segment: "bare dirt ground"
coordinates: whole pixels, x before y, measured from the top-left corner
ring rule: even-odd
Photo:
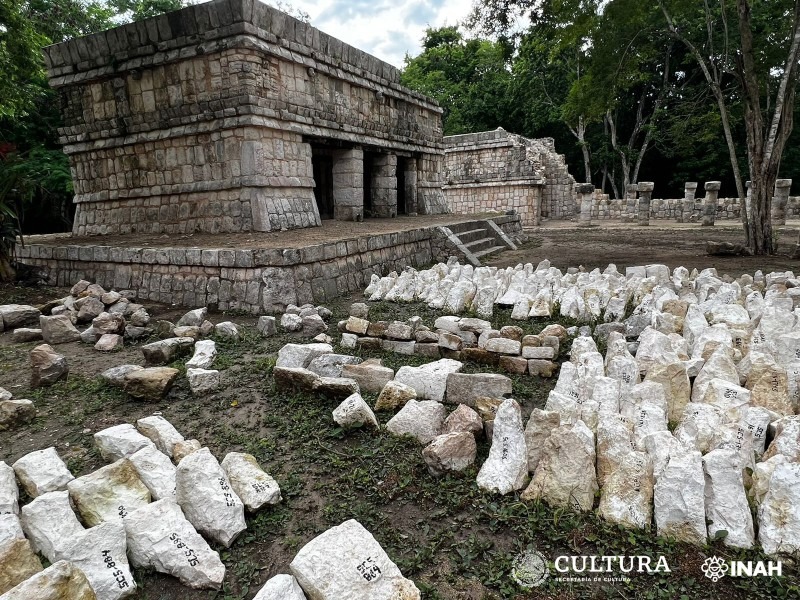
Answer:
[[[354,517],[369,529],[406,576],[416,581],[425,600],[511,600],[596,598],[718,600],[800,597],[798,570],[784,562],[784,578],[726,578],[712,585],[705,580],[699,567],[710,554],[755,561],[764,557],[756,551],[733,551],[717,542],[701,549],[656,537],[654,530],[632,531],[609,525],[593,513],[578,514],[520,501],[517,493],[501,497],[480,493],[475,484],[476,471],[488,453],[489,442],[479,441],[477,463],[461,476],[431,477],[416,443],[380,432],[342,432],[330,419],[337,399],[276,389],[271,375],[277,351],[284,343],[305,341],[289,333],[264,340],[255,330],[253,317],[234,314],[211,314],[211,321],[233,320],[241,327],[242,339],[237,343],[216,340],[219,353],[215,366],[222,372],[223,390],[204,398],[193,397],[183,376],[162,402],[136,402],[97,378],[104,369],[126,363],[143,364],[139,345],[130,345],[119,353],[103,354],[80,342],[56,347],[69,358],[70,379],[40,390],[29,389],[28,353],[37,343],[12,344],[9,332],[0,334],[0,384],[18,397],[35,401],[39,415],[30,426],[0,434],[0,459],[9,463],[32,451],[53,445],[77,477],[104,465],[92,442],[97,430],[160,412],[188,438],[197,438],[221,460],[228,451],[248,451],[280,482],[284,500],[279,506],[248,517],[248,530],[228,549],[215,546],[227,568],[224,588],[218,592],[192,590],[165,576],[137,569],[137,600],[251,600],[266,579],[284,572],[300,547],[323,530]],[[584,230],[554,224],[529,232],[533,240],[517,251],[500,254],[492,264],[505,265],[550,259],[555,266],[620,267],[658,262],[699,268],[714,266],[724,273],[797,269],[799,263],[784,257],[719,259],[704,256],[704,243],[711,235],[698,227],[600,227]],[[672,571],[668,574],[634,575],[629,582],[582,584],[551,582],[532,591],[518,587],[509,576],[513,559],[530,544],[549,555],[666,555]],[[525,415],[543,404],[555,380],[513,375],[513,397],[521,403]],[[420,304],[372,303],[370,319],[405,319],[419,314],[429,326],[439,314]],[[0,303],[40,303],[66,295],[67,289],[0,286]],[[527,333],[536,333],[552,320],[510,321],[510,310],[498,310],[492,319],[493,325],[520,324]],[[428,361],[422,358],[359,350],[361,357],[379,357],[391,368]],[[336,339],[335,323],[346,316],[350,302],[364,300],[355,294],[332,303],[331,333]],[[186,310],[145,302],[154,319],[176,320]],[[713,239],[737,240],[736,228],[720,227],[713,230]],[[786,249],[797,237],[796,225],[780,233]],[[466,363],[466,372],[492,372],[490,367]],[[378,412],[378,420],[384,425],[393,414]],[[185,370],[185,357],[171,366]],[[372,405],[376,396],[365,393],[366,401]]]
[[[654,221],[648,228],[611,222],[588,228],[578,228],[571,222],[553,222],[542,227],[526,229],[531,241],[516,251],[505,251],[487,264],[498,266],[512,266],[520,262],[537,262],[547,257],[555,267],[563,268],[582,265],[589,270],[596,268],[603,269],[612,262],[622,271],[624,267],[657,263],[665,264],[671,268],[683,266],[689,269],[715,267],[721,275],[726,273],[735,276],[760,270],[767,272],[799,269],[800,261],[789,256],[798,240],[799,222],[791,222],[785,227],[778,228],[778,255],[767,257],[731,257],[707,256],[704,246],[708,240],[742,243],[743,239],[740,225],[732,222],[723,222],[712,228],[703,228],[696,224],[683,225]]]

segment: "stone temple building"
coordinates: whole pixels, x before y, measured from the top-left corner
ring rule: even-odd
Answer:
[[[367,216],[390,217],[399,214],[432,214],[446,211],[440,180],[443,157],[441,109],[434,101],[399,85],[398,69],[256,0],[217,0],[44,48],[50,85],[59,91],[65,123],[60,134],[71,163],[77,209],[73,232],[80,234],[270,231],[320,225],[322,219],[359,220]]]

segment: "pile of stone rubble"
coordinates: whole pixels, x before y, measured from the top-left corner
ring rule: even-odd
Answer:
[[[228,453],[221,463],[196,440],[187,440],[163,417],[156,415],[137,420],[136,425],[122,424],[97,432],[93,437],[100,454],[109,464],[87,475],[75,478],[53,447],[24,455],[11,466],[0,461],[0,597],[4,600],[60,600],[64,598],[115,600],[133,595],[137,587],[131,568],[147,568],[176,577],[185,585],[195,588],[220,589],[226,568],[206,539],[228,548],[247,527],[245,516],[282,501],[278,483],[262,470],[253,456],[236,452]],[[323,533],[302,548],[289,566],[292,575],[279,575],[267,582],[256,598],[319,599],[364,598],[420,598],[416,586],[404,577],[368,531],[353,519]],[[18,481],[31,500],[20,507]],[[53,564],[44,570],[39,555]]]

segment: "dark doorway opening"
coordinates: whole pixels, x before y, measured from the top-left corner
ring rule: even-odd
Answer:
[[[400,157],[398,159],[396,175],[397,185],[397,215],[404,215],[408,213],[406,195],[406,181],[407,159]]]
[[[333,157],[330,149],[322,148],[317,148],[312,146],[312,164],[313,176],[315,184],[314,193],[317,206],[319,213],[321,219],[334,219],[333,176]]]
[[[363,157],[363,169],[364,167],[363,182],[364,200],[363,205],[365,218],[374,216],[372,190],[373,186],[374,166],[375,157],[374,153],[368,152],[365,151]]]

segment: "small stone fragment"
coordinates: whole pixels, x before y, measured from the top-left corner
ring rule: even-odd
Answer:
[[[255,512],[267,505],[277,504],[282,500],[280,489],[277,482],[261,468],[256,459],[250,454],[231,452],[226,455],[221,464],[228,478],[233,489],[240,498],[249,512]]]
[[[359,393],[354,393],[348,397],[338,406],[334,410],[332,414],[334,421],[341,427],[346,429],[365,426],[378,428],[379,424],[373,412],[368,405],[363,399]]]
[[[32,452],[20,458],[12,465],[15,473],[25,491],[33,498],[49,492],[65,490],[69,482],[74,478],[53,447],[45,449]]]
[[[49,344],[43,344],[34,348],[30,353],[31,368],[32,372],[30,385],[33,388],[52,385],[61,379],[67,378],[69,371],[69,367],[65,356],[58,354]]]

